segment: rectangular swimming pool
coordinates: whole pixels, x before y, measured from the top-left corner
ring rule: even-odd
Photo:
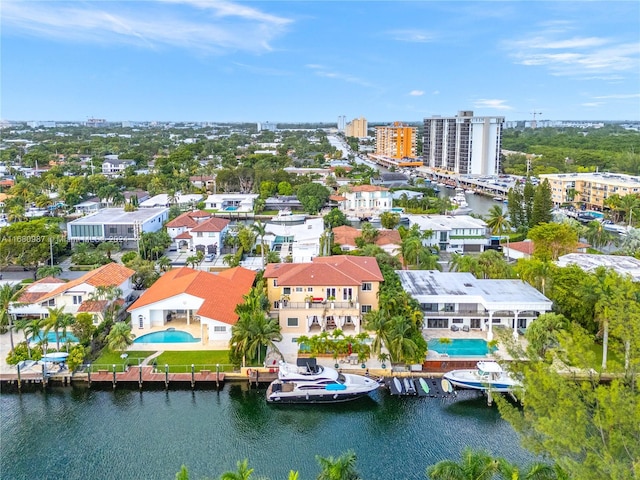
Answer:
[[[433,351],[442,354],[446,354],[452,357],[482,357],[487,355],[490,351],[488,344],[484,339],[447,339],[452,343],[442,343],[439,338],[428,340],[428,347],[429,351]],[[493,347],[490,352],[494,352],[497,348]]]

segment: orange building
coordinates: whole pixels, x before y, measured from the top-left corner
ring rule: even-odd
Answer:
[[[395,122],[390,126],[380,126],[376,127],[376,155],[381,155],[396,159],[409,158],[415,158],[417,155],[417,128],[407,126],[399,122]]]

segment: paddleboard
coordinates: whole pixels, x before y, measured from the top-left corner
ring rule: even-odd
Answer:
[[[446,378],[442,378],[441,383],[442,390],[446,393],[452,393],[453,389],[452,385],[451,384]]]
[[[424,392],[428,394],[429,392],[429,387],[427,383],[423,378],[419,378],[419,383]]]
[[[394,377],[393,380],[394,386],[398,393],[398,394],[402,394],[403,390],[402,385],[400,381],[397,377]]]

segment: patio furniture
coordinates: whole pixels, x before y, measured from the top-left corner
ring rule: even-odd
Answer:
[[[463,333],[464,332],[468,332],[470,331],[470,327],[468,325],[464,325],[462,328]]]
[[[454,332],[459,331],[459,327],[458,326],[454,324],[453,326],[452,324],[450,328],[452,332],[453,330]]]

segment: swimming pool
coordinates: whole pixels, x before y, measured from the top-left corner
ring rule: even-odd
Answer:
[[[442,344],[438,338],[427,341],[429,351],[433,351],[442,354],[447,354],[451,357],[473,357],[484,356],[490,352],[487,342],[482,339],[451,339],[451,344]],[[493,352],[498,348],[494,347],[490,350]]]
[[[238,210],[238,207],[236,206],[229,206],[224,208],[224,211],[234,211]]]
[[[195,343],[200,341],[202,339],[193,337],[190,333],[177,330],[164,330],[143,335],[134,339],[134,343]]]
[[[56,343],[56,336],[54,331],[49,331],[46,335],[42,329],[38,334],[28,339],[30,343],[38,343],[46,339],[47,342],[52,344]],[[59,342],[62,344],[69,342],[77,343],[80,340],[72,334],[68,332],[64,336],[60,331],[59,336]]]

